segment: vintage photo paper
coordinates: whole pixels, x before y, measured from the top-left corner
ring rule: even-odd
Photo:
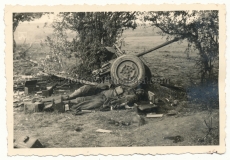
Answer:
[[[226,71],[225,52],[226,28],[225,17],[226,11],[224,5],[215,4],[201,5],[203,4],[159,5],[111,5],[101,6],[97,5],[47,6],[5,6],[5,57],[7,85],[7,105],[8,155],[37,155],[41,156],[52,155],[116,155],[149,154],[216,153],[225,153],[225,147],[225,79]]]

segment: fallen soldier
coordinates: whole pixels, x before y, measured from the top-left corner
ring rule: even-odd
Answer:
[[[64,103],[69,103],[72,105],[71,110],[73,110],[77,112],[80,110],[87,110],[96,109],[103,110],[110,109],[110,107],[116,108],[122,105],[133,105],[133,103],[137,102],[143,94],[143,90],[139,89],[135,90],[137,91],[130,89],[126,89],[124,92],[123,90],[120,86],[115,88],[110,88],[109,85],[103,84],[102,84],[95,86],[85,85],[76,90],[75,91],[75,92],[67,96],[63,96]]]
[[[62,96],[62,99],[65,104],[69,104],[71,105],[70,109],[73,111],[78,112],[81,110],[105,110],[112,109],[110,108],[115,109],[120,107],[126,105],[132,106],[135,102],[142,100],[144,96],[144,90],[140,89],[135,89],[137,90],[127,88],[123,88],[119,86],[115,88],[108,84],[99,84],[95,86],[89,85],[85,85],[81,87],[76,90],[71,94],[66,96]],[[42,101],[46,102],[50,102],[52,101],[52,97],[45,99]],[[60,100],[60,95],[59,98]]]

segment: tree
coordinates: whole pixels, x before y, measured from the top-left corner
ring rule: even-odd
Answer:
[[[59,71],[63,69],[66,69],[66,62],[61,59],[64,57],[65,57],[69,59],[72,58],[71,55],[73,44],[72,42],[68,40],[68,36],[67,33],[66,28],[58,26],[62,23],[57,23],[55,28],[52,34],[45,39],[46,45],[48,45],[49,49],[50,49],[48,53],[47,57],[51,57],[45,60],[51,61],[50,60],[53,62],[48,65],[47,66],[45,62],[44,68],[45,68],[48,70],[55,70]],[[72,32],[71,34],[73,34]]]
[[[94,69],[99,67],[102,63],[111,58],[111,57],[108,53],[105,48],[107,46],[112,46],[122,34],[125,29],[130,28],[136,29],[136,22],[135,24],[136,17],[135,12],[65,12],[59,14],[59,19],[53,23],[54,30],[58,33],[59,31],[64,29],[68,29],[77,33],[76,39],[74,37],[72,51],[76,53],[75,56],[80,60],[80,64],[78,68],[78,73],[90,73]]]
[[[174,11],[152,12],[148,12],[145,16],[145,21],[150,21],[152,25],[157,27],[161,29],[161,34],[168,38],[175,37],[181,37],[186,38],[188,42],[188,46],[185,53],[189,53],[193,49],[198,50],[199,58],[197,62],[197,66],[198,66],[200,70],[201,80],[202,84],[207,79],[211,79],[213,75],[213,63],[218,59],[219,47],[219,26],[218,11],[214,10],[196,11]]]
[[[14,33],[20,22],[28,21],[32,21],[34,20],[43,17],[41,16],[48,13],[42,12],[34,12],[32,13],[13,13],[13,48],[15,53],[16,43],[14,37]]]

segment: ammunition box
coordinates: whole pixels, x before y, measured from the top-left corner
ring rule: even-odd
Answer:
[[[28,113],[31,112],[29,113],[34,112],[42,112],[44,107],[44,103],[38,102],[33,103],[31,102],[25,102],[24,105],[24,113]]]
[[[22,136],[15,140],[14,144],[14,148],[43,148],[43,146],[37,138],[33,137],[26,136]]]
[[[65,104],[62,102],[58,103],[57,103],[53,105],[53,107],[54,111],[61,112],[61,113],[65,112]]]

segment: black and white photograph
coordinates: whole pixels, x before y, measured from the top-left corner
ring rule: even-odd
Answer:
[[[225,138],[221,131],[224,127],[224,123],[220,123],[224,118],[225,97],[220,95],[224,87],[221,78],[225,76],[221,61],[225,55],[219,51],[225,49],[219,42],[224,39],[220,32],[224,30],[219,23],[224,16],[220,9],[224,6],[211,7],[206,9],[197,7],[190,8],[188,7],[171,10],[160,9],[112,11],[104,10],[89,11],[73,10],[68,11],[47,9],[38,11],[28,10],[12,10],[10,14],[10,43],[12,68],[12,81],[11,85],[12,95],[8,95],[12,99],[7,108],[11,111],[12,121],[8,121],[12,126],[12,136],[8,137],[8,142],[12,143],[12,149],[18,152],[23,149],[39,148],[40,150],[70,148],[107,148],[120,147],[129,150],[138,147],[166,147],[170,146],[187,147],[191,146],[216,148],[220,153]]]

